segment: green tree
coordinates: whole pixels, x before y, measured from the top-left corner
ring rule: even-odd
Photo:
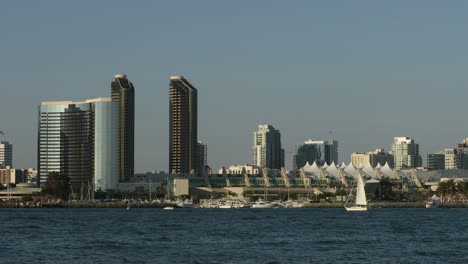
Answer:
[[[102,190],[100,187],[99,189],[95,191],[95,198],[98,199],[105,199],[107,195],[106,192],[102,191]]]
[[[28,194],[27,194],[23,196],[22,199],[23,202],[29,202],[33,201],[33,199],[32,195]]]
[[[50,195],[56,198],[60,198],[64,200],[68,200],[69,194],[70,185],[69,182],[69,177],[62,175],[58,172],[51,172],[48,176],[47,180],[44,187],[41,192],[42,195]]]

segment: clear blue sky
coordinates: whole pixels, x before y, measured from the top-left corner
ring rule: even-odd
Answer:
[[[340,160],[349,162],[351,152],[384,148],[388,150],[395,136],[409,136],[418,141],[424,161],[427,153],[455,146],[460,139],[468,136],[467,108],[468,88],[468,4],[464,1],[369,1],[66,1],[5,1],[0,3],[0,129],[7,135],[1,139],[14,143],[14,162],[16,167],[36,167],[37,107],[42,101],[63,100],[78,100],[110,96],[110,84],[115,73],[126,73],[136,87],[136,171],[168,170],[168,84],[170,75],[183,75],[199,89],[199,137],[208,144],[208,162],[214,169],[224,165],[250,163],[253,132],[260,123],[268,123],[281,131],[283,144],[287,152],[306,139],[325,139],[330,129],[336,129],[335,138],[340,141]],[[291,167],[291,155],[287,153],[287,166]]]

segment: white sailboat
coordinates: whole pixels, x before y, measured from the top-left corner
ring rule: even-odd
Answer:
[[[368,209],[367,203],[364,186],[364,181],[362,177],[360,169],[358,169],[357,177],[356,198],[354,203],[352,202],[351,201],[353,188],[351,188],[350,193],[344,207],[348,211],[367,211]],[[354,183],[353,186],[354,188]]]

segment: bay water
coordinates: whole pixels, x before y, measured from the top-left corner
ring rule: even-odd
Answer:
[[[468,209],[372,209],[368,212],[347,212],[343,209],[178,209],[172,211],[157,209],[118,209],[0,209],[0,234],[2,241],[0,263],[113,263],[324,263],[468,263]]]

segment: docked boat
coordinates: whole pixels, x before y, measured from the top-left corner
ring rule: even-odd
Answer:
[[[437,204],[432,201],[427,201],[425,205],[426,208],[433,208],[437,207]]]
[[[194,207],[193,202],[192,200],[187,199],[181,200],[183,199],[178,199],[176,203],[179,206],[177,207],[184,208],[192,208]]]
[[[265,201],[261,199],[260,199],[257,201],[253,204],[252,204],[251,208],[272,208],[276,207],[276,205],[272,203]]]
[[[348,211],[367,211],[368,209],[367,201],[365,193],[364,184],[365,186],[364,181],[360,172],[360,169],[358,169],[357,178],[356,195],[355,200],[352,194],[353,192],[354,183],[353,182],[353,187],[351,188],[350,193],[344,207]]]
[[[428,208],[434,208],[438,207],[438,206],[437,202],[441,199],[434,194],[432,197],[430,197],[428,201],[426,201],[425,207]]]

